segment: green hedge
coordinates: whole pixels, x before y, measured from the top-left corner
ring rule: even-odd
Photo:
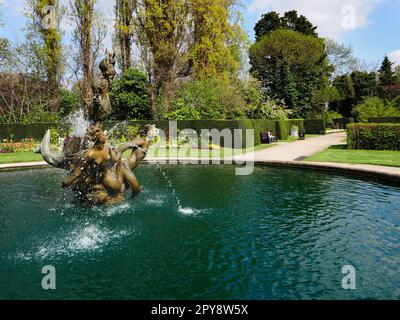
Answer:
[[[19,124],[0,124],[0,140],[7,139],[12,139],[18,141],[27,138],[32,138],[37,140],[43,137],[47,129],[61,126],[57,123],[38,123],[36,124],[25,125]]]
[[[400,124],[350,124],[347,128],[347,137],[348,147],[351,149],[378,150],[400,150]]]
[[[368,123],[400,123],[400,117],[373,117],[368,119]]]
[[[260,132],[271,131],[281,140],[288,139],[292,125],[297,125],[301,130],[304,121],[300,119],[292,120],[285,120],[279,121],[258,119],[256,120],[246,119],[244,120],[187,120],[177,121],[178,130],[188,129],[186,128],[194,129],[200,135],[202,129],[216,129],[220,130],[227,129],[231,130],[238,129],[243,130],[243,147],[245,144],[245,129],[254,129],[255,146],[260,144]],[[0,139],[7,139],[11,138],[15,140],[20,140],[26,138],[33,138],[40,141],[48,128],[58,128],[61,134],[69,129],[65,124],[49,123],[40,123],[30,125],[12,124],[0,124]],[[154,124],[168,135],[169,125],[169,121],[136,120],[138,121],[126,121],[125,129],[129,126],[135,126],[142,129],[148,123]],[[104,129],[109,129],[122,122],[112,121],[108,121],[103,124]],[[119,131],[123,131],[124,125]]]
[[[304,124],[305,130],[307,134],[325,134],[326,132],[326,124],[324,119],[306,119],[305,121],[304,119]]]
[[[333,126],[337,129],[346,129],[347,127],[347,125],[352,124],[354,123],[354,119],[349,117],[347,117],[343,118],[333,119]]]

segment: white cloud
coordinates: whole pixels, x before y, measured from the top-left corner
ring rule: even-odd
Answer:
[[[393,62],[398,66],[400,66],[400,49],[396,51],[394,51],[388,54],[389,59]]]
[[[295,0],[254,0],[248,8],[249,11],[261,14],[273,10],[282,13],[294,9],[308,18],[314,25],[318,26],[318,31],[320,35],[333,38],[339,39],[345,34],[355,29],[364,27],[369,24],[368,15],[384,0]],[[346,28],[346,22],[355,21],[354,28]]]

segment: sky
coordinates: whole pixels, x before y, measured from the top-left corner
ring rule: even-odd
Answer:
[[[262,14],[272,10],[282,13],[294,9],[305,16],[315,25],[320,36],[332,38],[353,48],[355,57],[373,64],[380,63],[386,53],[392,61],[400,65],[400,0],[242,0],[241,10],[243,17],[243,27],[248,33],[251,39],[254,39],[254,25],[260,19]],[[22,29],[26,21],[23,15],[25,0],[1,0],[4,26],[0,28],[0,36],[6,37],[15,42],[23,42],[24,36]],[[104,17],[109,17],[109,34],[112,30],[113,0],[98,0],[98,5],[104,13]],[[72,27],[64,23],[63,28],[67,35]],[[61,4],[67,4],[69,0],[60,0]],[[111,45],[109,36],[107,46]]]

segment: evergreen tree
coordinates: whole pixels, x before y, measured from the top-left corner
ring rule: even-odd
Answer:
[[[293,10],[287,12],[281,17],[278,12],[273,11],[263,14],[261,19],[257,22],[254,29],[255,31],[256,41],[276,30],[283,29],[287,29],[291,30],[296,31],[303,34],[318,37],[318,35],[316,31],[317,27],[313,26],[311,22],[303,15],[298,15],[297,11]]]
[[[310,35],[305,35],[296,31],[284,29],[279,29],[263,37],[250,48],[250,62],[252,66],[250,71],[261,83],[263,88],[272,96],[285,101],[286,105],[294,111],[293,116],[298,117],[304,117],[311,116],[317,113],[319,108],[316,102],[316,93],[327,86],[332,70],[326,57],[324,40]]]
[[[385,86],[394,84],[395,82],[395,76],[392,67],[394,65],[393,61],[392,63],[386,54],[385,56],[380,69],[379,70],[379,81],[381,86]]]

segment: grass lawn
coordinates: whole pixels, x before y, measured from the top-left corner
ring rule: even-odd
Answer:
[[[167,156],[176,157],[178,154],[178,158],[188,158],[186,157],[195,158],[218,158],[229,157],[235,155],[239,155],[253,151],[250,149],[237,149],[223,148],[212,150],[207,150],[191,149],[183,147],[179,149],[175,148],[167,148],[169,149],[161,148],[151,148],[147,156],[150,157],[169,157]],[[273,147],[275,145],[259,145],[254,147],[254,151],[257,151]],[[131,153],[128,150],[124,155],[124,157],[128,156]]]
[[[229,149],[221,148],[213,151],[207,150],[192,150],[184,149],[179,151],[179,157],[197,157],[204,158],[208,157],[213,158],[224,157],[224,155],[229,156],[233,154],[239,154],[252,151],[249,149]],[[15,153],[0,153],[0,164],[12,163],[25,162],[30,162],[43,161],[42,155],[31,152],[17,152]],[[159,149],[151,148],[148,157],[160,157],[171,154],[172,155],[176,155],[177,150],[176,148],[170,149]],[[261,150],[267,148],[273,147],[275,145],[260,145],[255,147],[255,151]],[[124,157],[128,156],[131,153],[128,150],[124,155]]]
[[[27,162],[43,161],[42,155],[31,152],[17,152],[15,153],[0,153],[0,164],[10,163]]]
[[[353,150],[347,149],[347,146],[343,145],[337,145],[330,148],[317,154],[311,156],[305,159],[305,161],[320,162],[354,163],[357,164],[368,164],[390,166],[396,167],[400,167],[400,151],[389,151],[367,150]]]
[[[251,152],[251,149],[236,149],[222,148],[214,150],[190,150],[187,148],[183,148],[178,151],[179,158],[191,157],[208,158],[222,158],[225,156],[240,155],[244,153]],[[32,152],[17,152],[15,153],[0,153],[0,164],[10,163],[43,161],[41,154],[36,154]],[[148,157],[164,157],[169,155],[176,156],[177,152],[176,148],[167,149],[155,148],[154,147],[149,150]],[[261,145],[255,146],[254,151],[258,151],[269,148],[273,147],[277,144],[270,145]],[[288,143],[293,142],[298,140],[290,137],[288,140],[280,140],[280,142],[284,142]],[[309,138],[320,135],[306,135],[306,138]],[[131,151],[127,151],[124,155],[124,157],[128,156]]]

